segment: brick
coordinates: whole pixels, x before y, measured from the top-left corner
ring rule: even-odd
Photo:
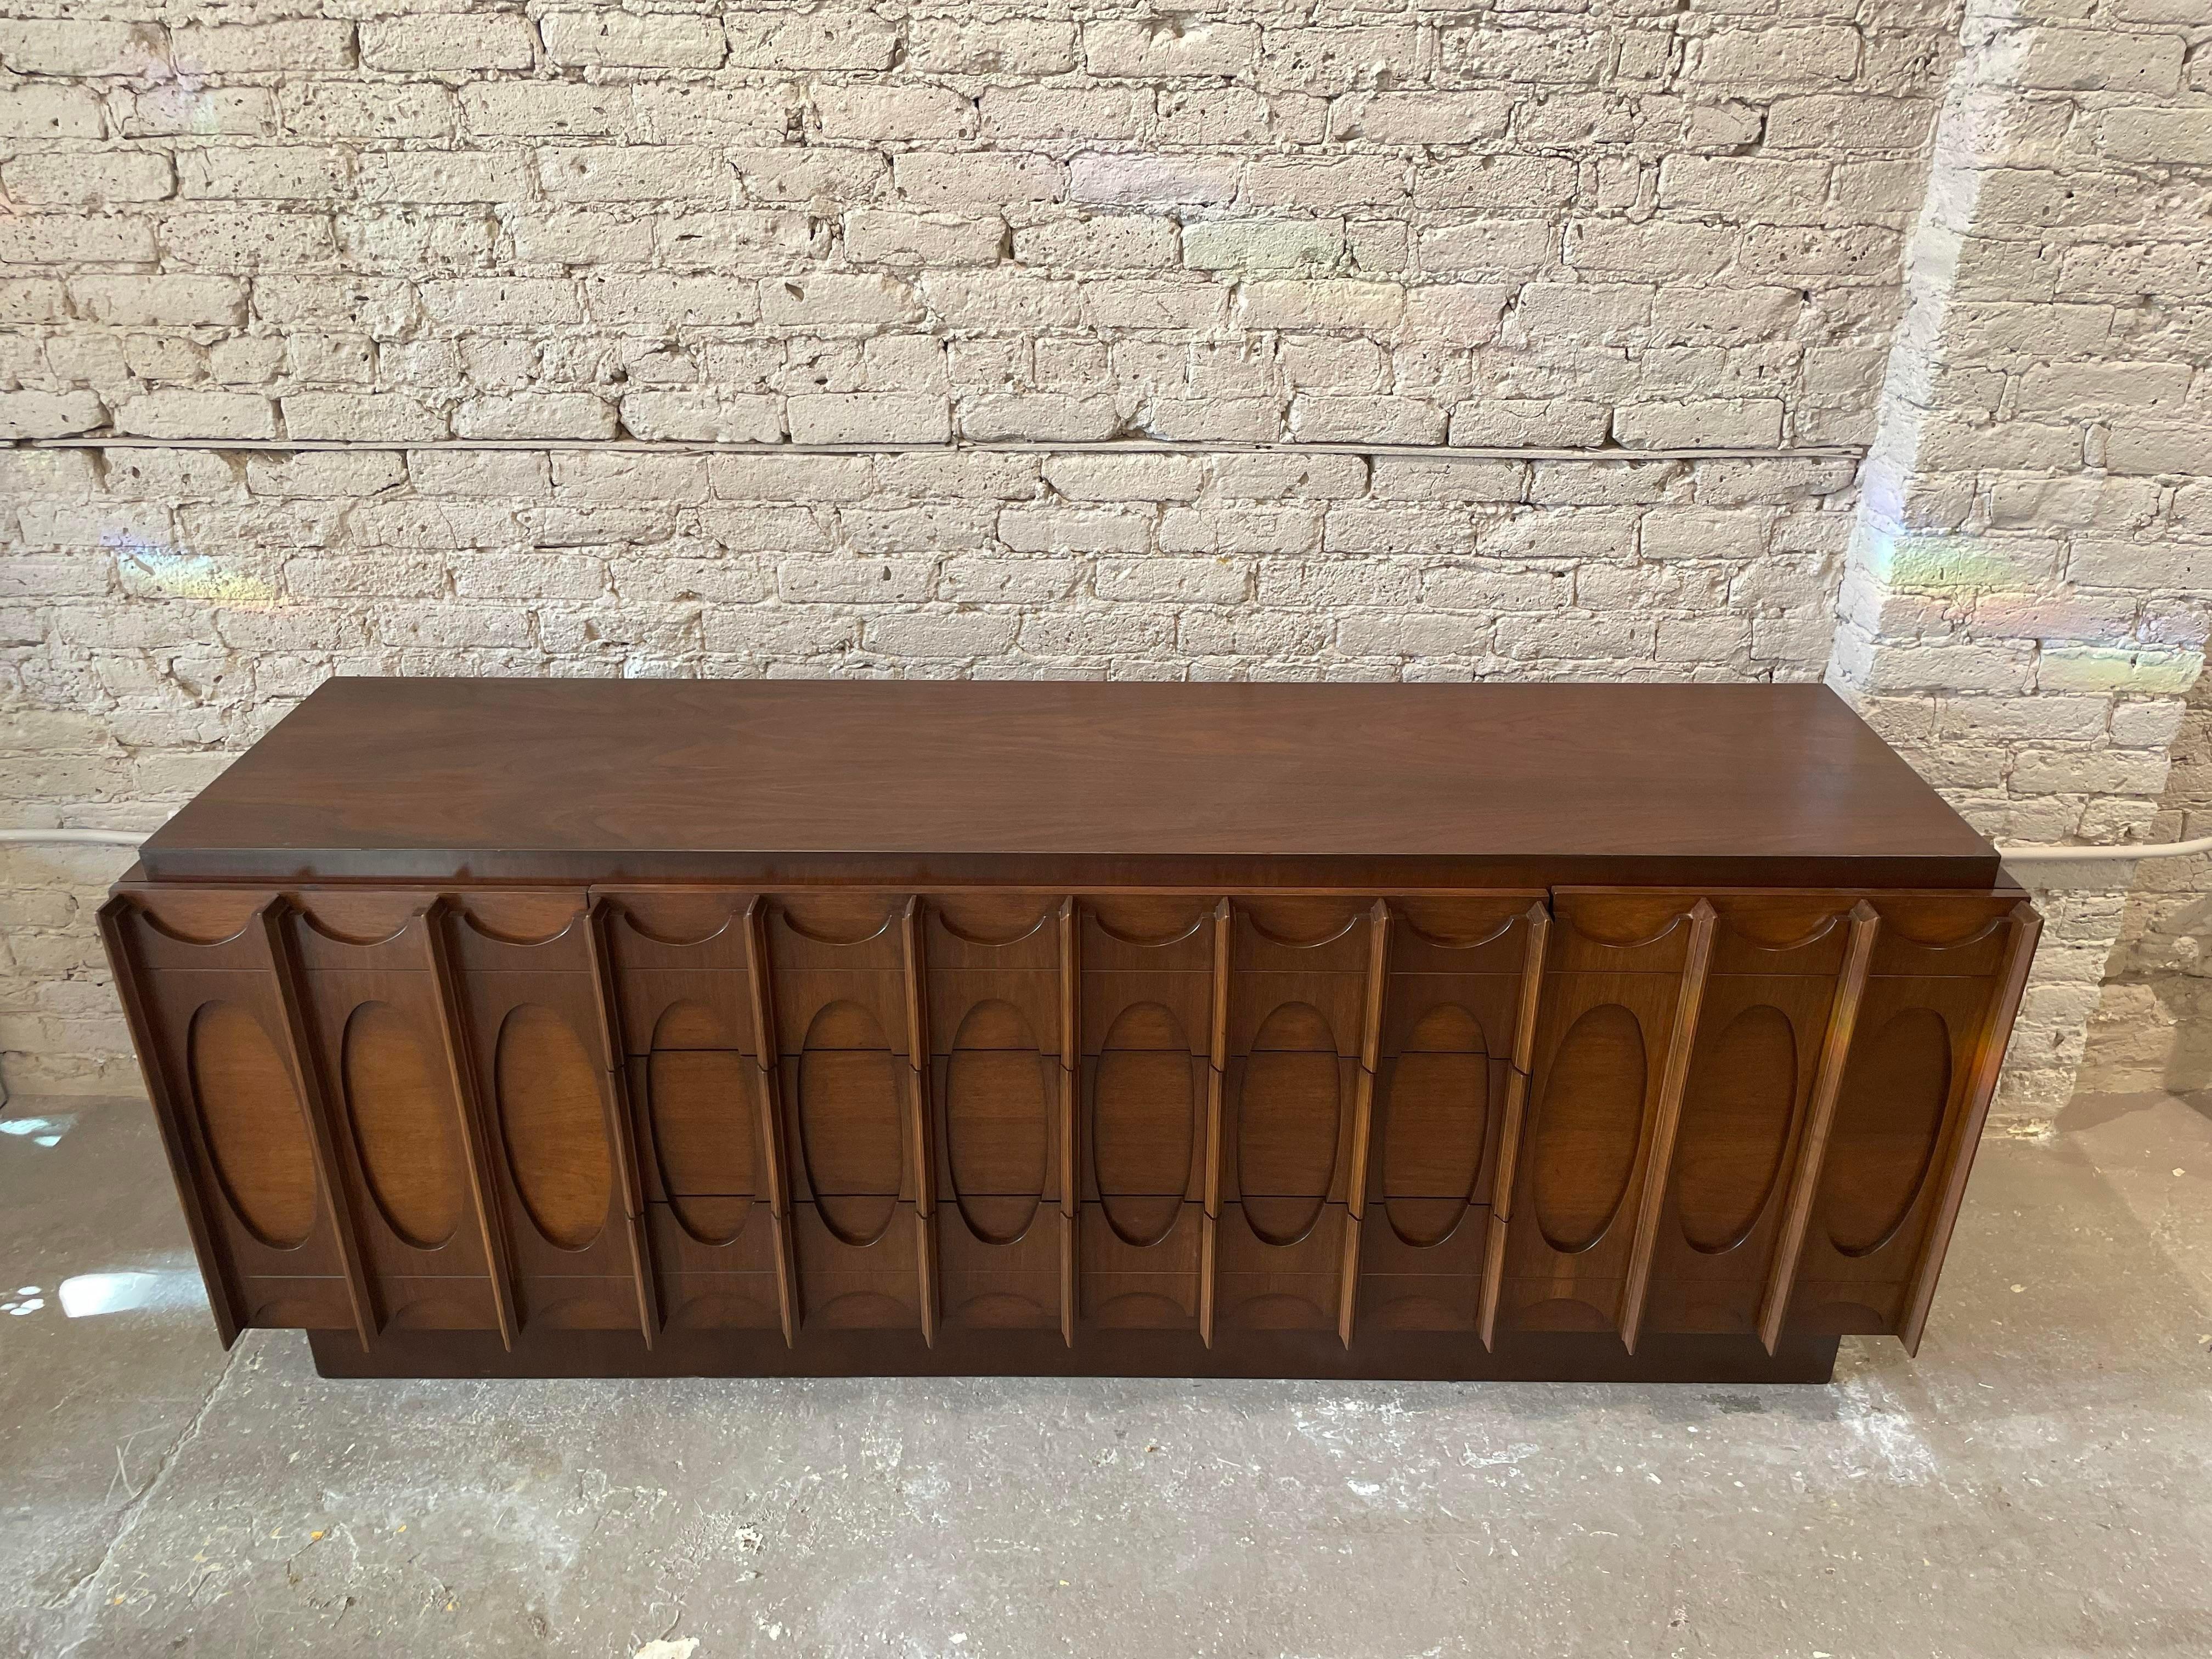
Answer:
[[[1234,77],[1250,70],[1257,59],[1261,41],[1261,30],[1249,23],[1176,18],[1092,21],[1084,25],[1081,40],[1085,62],[1091,75],[1109,78],[1132,78],[1148,81],[1188,77]]]
[[[1391,157],[1358,156],[1331,161],[1275,161],[1264,158],[1255,160],[1246,170],[1241,198],[1247,204],[1297,208],[1317,212],[1348,208],[1387,206],[1403,202],[1411,191],[1412,168],[1407,162]]]
[[[260,87],[187,87],[170,84],[139,92],[130,98],[121,120],[121,132],[131,137],[184,136],[270,137],[277,135],[281,124],[274,90]]]
[[[583,319],[574,284],[562,277],[465,277],[427,281],[418,286],[422,307],[434,319],[457,325],[574,323]]]
[[[453,429],[457,436],[477,439],[604,439],[616,435],[617,418],[614,406],[592,392],[544,392],[471,399],[454,410]]]
[[[526,18],[512,15],[459,15],[417,12],[404,18],[365,20],[359,24],[357,45],[362,63],[374,68],[394,71],[527,70],[534,61],[538,36]]]
[[[1142,131],[1151,108],[1151,95],[1137,89],[1113,88],[992,88],[983,94],[979,104],[984,134],[996,140],[1111,141],[1134,138]]]
[[[157,26],[122,21],[0,19],[0,64],[17,73],[76,76],[138,76],[160,70],[167,57],[163,33]]]
[[[76,277],[69,287],[80,313],[93,320],[110,324],[162,326],[235,325],[245,322],[247,292],[244,284],[231,277],[180,276],[101,276]]]
[[[108,415],[99,397],[89,390],[58,392],[21,389],[0,391],[0,437],[13,439],[68,436],[92,430],[106,423]]]
[[[919,321],[922,312],[911,287],[894,277],[878,274],[822,273],[765,281],[760,285],[761,315],[770,325],[808,328],[875,327],[884,324]]]
[[[948,88],[927,86],[849,86],[819,88],[814,99],[823,137],[830,138],[905,141],[964,137],[974,132],[977,118],[975,106],[967,98]]]
[[[271,438],[277,435],[275,404],[264,397],[246,392],[161,390],[144,392],[121,404],[114,413],[115,431],[127,434],[170,438]]]
[[[1414,199],[1423,206],[1528,209],[1565,204],[1574,198],[1577,173],[1573,162],[1556,158],[1508,155],[1475,157],[1439,163],[1420,170],[1415,178]]]
[[[104,131],[101,100],[90,88],[33,82],[0,89],[0,136],[36,138],[100,138]]]
[[[307,440],[343,440],[355,441],[415,441],[440,440],[447,435],[447,422],[441,415],[416,398],[397,392],[304,392],[289,393],[281,399],[287,437]]]
[[[1785,405],[1778,399],[1716,398],[1624,404],[1616,410],[1613,425],[1614,437],[1626,448],[1766,447],[1779,444]]]
[[[1103,214],[1078,219],[1054,221],[1018,229],[1012,234],[1013,258],[1025,265],[1085,270],[1146,270],[1175,264],[1180,252],[1177,230],[1173,222],[1147,216]]]
[[[951,435],[949,409],[945,398],[919,393],[866,392],[794,394],[788,401],[787,417],[793,442],[817,444],[943,442]]]
[[[724,442],[775,442],[783,435],[781,399],[770,395],[726,395],[711,392],[668,391],[629,391],[621,399],[622,422],[630,434],[640,439]]]
[[[642,137],[661,143],[696,142],[707,137],[783,137],[794,108],[791,88],[731,87],[683,82],[641,83],[631,94]]]
[[[92,218],[73,213],[0,217],[0,261],[10,264],[76,264],[149,261],[156,256],[153,224],[143,219],[116,217]]]
[[[898,30],[885,20],[865,11],[840,9],[823,14],[738,13],[725,16],[730,63],[736,67],[775,70],[879,70],[891,68],[898,46]]]
[[[2179,89],[2186,44],[2181,35],[2123,33],[2104,29],[2048,27],[2026,29],[2021,35],[2016,83],[2028,88],[2057,90],[2105,90],[2169,95]]]
[[[424,151],[366,155],[361,160],[360,196],[365,201],[426,204],[504,202],[523,199],[531,193],[531,175],[525,158],[511,154]]]
[[[609,11],[549,13],[539,19],[538,30],[549,58],[556,64],[587,67],[714,69],[720,65],[727,53],[724,32],[711,17],[653,14],[642,15]]]
[[[1209,221],[1186,225],[1182,234],[1183,258],[1188,265],[1203,270],[1243,271],[1281,271],[1332,268],[1344,256],[1343,224],[1337,221],[1279,219]]]
[[[1060,164],[1041,156],[989,154],[945,154],[915,152],[898,155],[893,161],[893,175],[898,193],[915,204],[933,206],[1000,206],[1006,204],[1057,201],[1066,191],[1066,174]]]
[[[1814,87],[1850,80],[1857,68],[1861,43],[1856,31],[1842,26],[1720,29],[1698,43],[1686,75],[1698,82],[1751,88]]]
[[[444,137],[454,131],[458,113],[453,94],[443,87],[423,83],[383,84],[313,82],[286,86],[281,100],[288,128],[296,137],[360,138]]]
[[[1238,314],[1244,325],[1258,328],[1343,330],[1384,329],[1394,325],[1404,313],[1405,289],[1397,285],[1340,278],[1307,282],[1272,280],[1249,283],[1239,291]]]
[[[631,120],[631,89],[624,87],[558,82],[520,81],[476,84],[461,88],[460,101],[464,126],[471,132],[483,135],[547,137],[601,137],[623,134]]]
[[[887,171],[884,157],[860,150],[794,149],[784,150],[741,150],[729,153],[728,158],[736,165],[744,194],[756,202],[819,204],[823,213],[881,193]]]
[[[603,145],[580,148],[547,148],[537,152],[538,176],[547,196],[556,200],[583,202],[682,200],[727,202],[735,195],[736,179],[724,158],[702,147]]]
[[[185,152],[179,156],[180,192],[187,198],[331,201],[345,194],[351,184],[351,155],[343,149],[290,145],[255,145],[207,149]]]
[[[2104,153],[2116,160],[2131,162],[2201,165],[2212,164],[2212,109],[2118,109],[2104,116],[2100,134]]]
[[[843,228],[847,258],[855,263],[937,266],[991,265],[999,263],[1008,236],[1005,221],[997,217],[907,212],[863,208],[848,216]]]
[[[713,277],[671,276],[653,273],[598,275],[586,280],[583,292],[589,316],[599,321],[657,328],[744,325],[760,319],[758,295],[749,283]]]

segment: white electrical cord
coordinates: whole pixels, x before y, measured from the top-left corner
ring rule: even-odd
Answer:
[[[153,832],[78,829],[14,829],[0,830],[0,842],[26,842],[114,845],[137,847]]]
[[[2179,842],[2089,846],[1998,846],[1996,850],[2006,862],[2037,863],[2137,860],[2212,854],[2212,836]],[[29,842],[137,846],[152,832],[77,829],[0,829],[0,842]]]
[[[2192,856],[2212,854],[2212,836],[2179,842],[2088,846],[1999,846],[1996,849],[2004,861],[2027,863],[2111,861]]]

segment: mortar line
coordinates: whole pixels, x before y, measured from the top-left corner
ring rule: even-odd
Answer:
[[[1576,461],[1620,464],[1686,460],[1861,460],[1866,450],[1856,446],[1682,447],[1651,449],[1457,446],[1319,441],[1120,440],[1092,441],[955,441],[926,443],[866,442],[817,443],[620,439],[296,439],[83,435],[14,440],[8,447],[27,450],[175,449],[269,453],[548,452],[773,456],[958,455],[963,453],[1151,455],[1254,455],[1385,457],[1456,462],[1491,460]]]

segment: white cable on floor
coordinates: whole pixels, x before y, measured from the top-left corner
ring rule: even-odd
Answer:
[[[1996,849],[2004,860],[2028,863],[2109,861],[2193,856],[2212,854],[2212,836],[2178,842],[2087,846],[1999,846]]]
[[[0,842],[28,842],[112,845],[136,847],[144,841],[152,831],[115,830],[82,829],[0,829]]]

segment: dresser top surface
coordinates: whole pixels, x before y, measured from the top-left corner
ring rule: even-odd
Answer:
[[[828,879],[922,883],[985,879],[1168,885],[1228,881],[1247,865],[1318,882],[1705,879],[1773,884],[1801,865],[1812,881],[1960,886],[1996,878],[1994,851],[1829,690],[1812,685],[1126,684],[1054,682],[352,679],[324,684],[145,843],[143,869],[152,879]]]

